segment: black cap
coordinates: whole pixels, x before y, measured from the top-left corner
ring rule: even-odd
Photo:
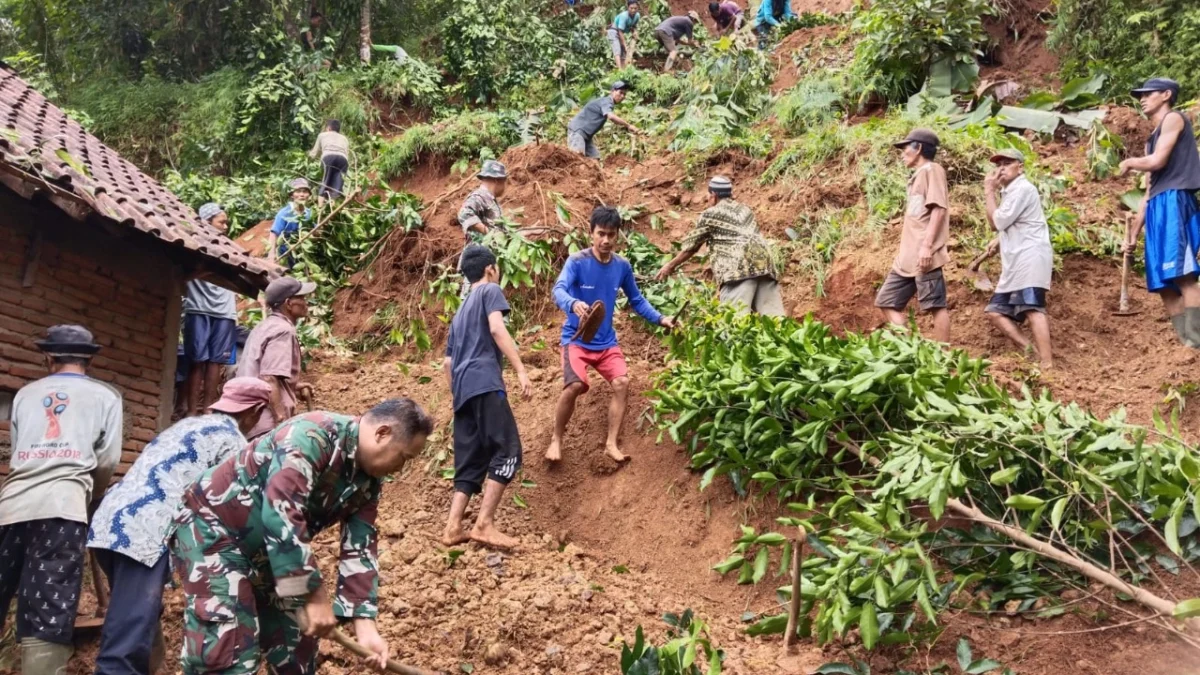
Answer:
[[[931,130],[922,128],[918,128],[913,130],[901,141],[893,143],[893,147],[904,147],[913,142],[917,142],[936,147],[940,145],[940,141],[937,135]]]
[[[46,339],[37,341],[36,345],[41,351],[51,355],[74,356],[92,356],[100,350],[100,345],[95,343],[91,332],[82,326],[78,325],[58,325],[48,328]]]
[[[1167,78],[1153,78],[1146,81],[1141,87],[1131,90],[1131,94],[1135,98],[1147,93],[1166,91],[1172,92],[1176,97],[1179,93],[1180,87],[1179,83],[1174,80]]]

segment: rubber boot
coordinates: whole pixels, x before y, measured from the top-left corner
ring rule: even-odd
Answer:
[[[1185,320],[1185,344],[1193,348],[1200,348],[1200,308],[1196,307],[1187,307],[1184,312]]]
[[[48,642],[34,638],[22,638],[21,643],[22,664],[21,669],[21,675],[66,675],[68,662],[73,653],[73,646]]]
[[[1185,345],[1191,347],[1195,346],[1188,337],[1188,326],[1187,313],[1185,312],[1171,316],[1170,319],[1172,326],[1181,342]]]

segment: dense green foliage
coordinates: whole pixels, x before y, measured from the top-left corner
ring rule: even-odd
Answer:
[[[1172,77],[1182,83],[1186,97],[1194,97],[1200,90],[1200,52],[1195,47],[1200,41],[1200,5],[1190,0],[1059,0],[1050,46],[1062,52],[1064,74],[1071,76],[1108,74],[1106,90],[1110,96],[1124,98],[1129,89],[1152,77]]]
[[[1046,564],[1037,555],[1020,547],[991,548],[1002,540],[930,531],[912,507],[925,505],[934,519],[942,517],[949,499],[961,499],[991,516],[1139,582],[1146,573],[1135,564],[1154,555],[1157,542],[1185,560],[1200,558],[1200,462],[1163,422],[1153,431],[1126,423],[1122,412],[1102,421],[1081,408],[1028,392],[1015,396],[986,376],[985,363],[913,336],[888,331],[838,338],[822,323],[739,316],[722,310],[670,338],[673,367],[659,378],[656,411],[666,433],[686,447],[705,487],[718,476],[728,476],[741,492],[753,485],[775,492],[803,517],[781,520],[810,530],[809,547],[818,554],[804,565],[803,612],[817,611],[801,628],[823,643],[857,626],[868,649],[889,630],[910,641],[921,617],[932,623],[955,590],[975,583],[999,592]],[[734,556],[717,567],[724,572],[740,569],[748,582],[764,576],[758,552],[747,574],[747,546],[784,541],[749,531],[740,539]],[[950,580],[934,566],[929,551],[935,548],[990,550],[990,556],[939,554],[954,573]]]
[[[863,35],[857,45],[853,73],[867,93],[876,93],[893,102],[902,101],[920,88],[931,66],[939,60],[948,59],[958,62],[973,62],[981,52],[980,47],[987,39],[983,24],[984,17],[995,13],[995,3],[988,0],[890,0],[872,3],[869,9],[855,19],[853,27]]]
[[[641,625],[636,628],[634,645],[623,643],[620,657],[621,675],[716,675],[722,672],[723,652],[711,645],[704,622],[694,617],[692,610],[688,609],[680,615],[669,613],[662,617],[668,626],[668,641],[660,647],[647,643]],[[699,665],[707,663],[707,669],[702,671]]]

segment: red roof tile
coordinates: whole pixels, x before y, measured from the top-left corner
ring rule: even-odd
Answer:
[[[244,291],[264,286],[281,269],[263,259],[253,257],[231,240],[199,219],[197,213],[159,183],[82,128],[4,64],[0,62],[0,183],[22,185],[17,191],[27,198],[38,192],[46,193],[50,200],[78,220],[93,212],[118,224],[151,235],[166,244],[177,246],[207,258],[213,271]]]

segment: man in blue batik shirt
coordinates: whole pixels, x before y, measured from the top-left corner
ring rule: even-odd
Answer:
[[[170,576],[167,541],[184,492],[203,472],[247,445],[244,434],[254,427],[270,399],[271,387],[258,378],[243,377],[227,381],[220,399],[210,406],[210,414],[182,419],[149,442],[122,481],[106,493],[92,520],[87,544],[107,576],[111,590],[95,672],[104,675],[148,674],[154,643],[159,630],[163,588]]]

